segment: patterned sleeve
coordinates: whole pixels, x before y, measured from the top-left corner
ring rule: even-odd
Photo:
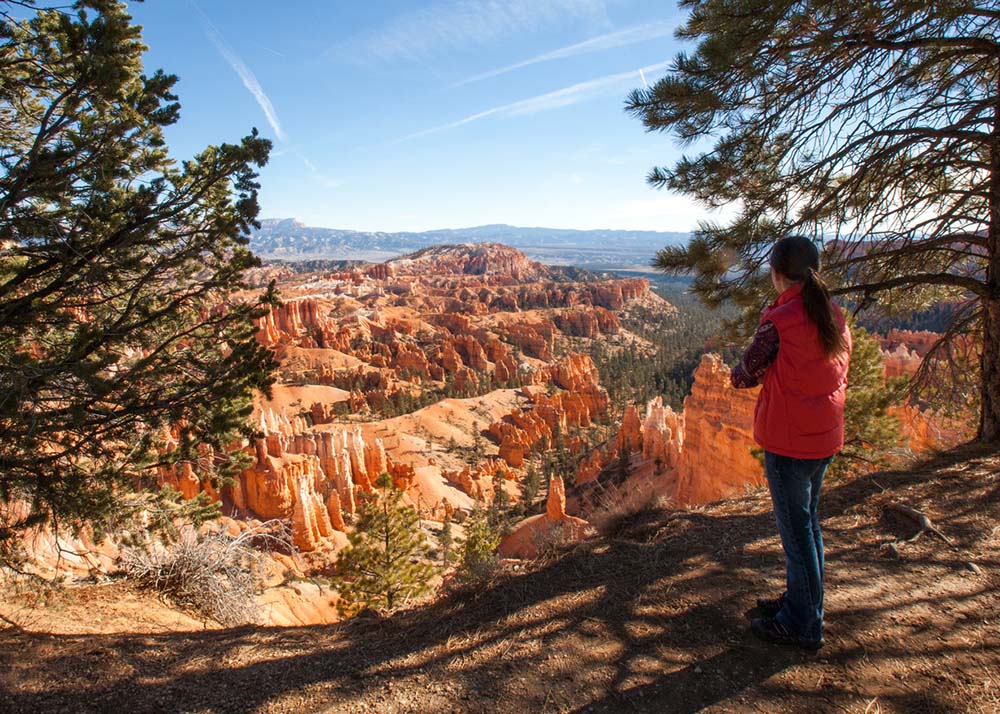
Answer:
[[[743,355],[739,363],[731,371],[731,384],[735,389],[755,387],[760,383],[769,366],[775,361],[779,348],[779,332],[771,322],[765,321],[758,327],[752,342]]]

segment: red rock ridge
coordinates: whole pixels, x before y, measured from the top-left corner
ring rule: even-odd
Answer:
[[[420,274],[432,276],[451,275],[472,275],[497,276],[514,281],[551,279],[552,275],[545,266],[529,259],[518,250],[501,244],[491,243],[447,245],[426,249],[414,255],[388,261],[389,265],[401,274]]]

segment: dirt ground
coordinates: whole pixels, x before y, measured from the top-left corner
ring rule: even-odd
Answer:
[[[699,712],[845,712],[849,714],[1000,711],[1000,455],[968,446],[911,468],[826,485],[822,510],[827,548],[827,645],[815,655],[761,643],[748,634],[745,613],[759,594],[777,594],[783,586],[783,561],[765,492],[686,512],[652,511],[625,520],[611,537],[592,539],[552,561],[509,574],[489,590],[455,595],[387,619],[361,618],[332,626],[273,629],[205,629],[156,617],[160,604],[121,606],[137,595],[122,584],[81,589],[19,611],[23,627],[0,629],[0,712]],[[952,542],[929,535],[905,543],[919,528],[886,505],[900,503],[924,511]]]

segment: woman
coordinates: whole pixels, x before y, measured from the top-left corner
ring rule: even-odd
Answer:
[[[823,645],[824,552],[817,507],[824,474],[832,458],[843,446],[843,411],[852,339],[841,310],[831,301],[829,293],[819,274],[819,254],[815,245],[803,236],[790,236],[777,241],[770,254],[771,279],[780,296],[763,314],[752,343],[730,376],[734,387],[745,388],[763,384],[755,409],[754,438],[765,452],[765,468],[777,525],[786,557],[786,592],[776,599],[758,599],[759,616],[751,620],[751,631],[765,640],[815,650]]]

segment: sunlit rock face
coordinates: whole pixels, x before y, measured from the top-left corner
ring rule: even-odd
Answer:
[[[548,547],[561,547],[585,538],[591,531],[588,521],[566,514],[566,498],[564,481],[556,475],[550,481],[545,513],[522,520],[512,530],[500,543],[499,552],[502,556],[510,558],[536,558],[540,552]]]
[[[689,506],[740,495],[748,488],[766,484],[753,437],[753,419],[759,388],[737,390],[730,385],[730,368],[715,354],[705,354],[696,370],[691,393],[685,400],[682,413],[676,413],[656,398],[647,404],[644,418],[640,409],[630,404],[624,411],[614,439],[582,460],[573,480],[578,492],[571,501],[574,512],[587,513],[602,506],[591,494],[606,492],[611,482],[617,499],[662,499],[677,506]],[[903,444],[918,453],[954,445],[973,436],[975,419],[950,417],[909,404],[899,404],[889,410],[900,422]],[[882,341],[886,376],[910,376],[940,336],[927,332],[891,331]]]
[[[403,465],[390,463],[380,439],[366,440],[359,427],[327,431],[314,431],[301,419],[289,419],[273,412],[260,414],[259,435],[248,449],[256,459],[254,465],[243,473],[232,493],[235,508],[265,519],[290,519],[294,541],[300,550],[311,551],[321,547],[334,531],[345,531],[345,515],[353,515],[360,494],[372,491],[379,474],[387,472],[400,479],[405,489],[409,475]]]
[[[946,414],[916,403],[904,403],[890,407],[890,413],[898,419],[902,437],[902,445],[915,453],[924,453],[935,450],[950,448],[974,437],[976,429],[975,405],[967,404],[964,415]],[[884,370],[887,377],[915,377],[926,357],[932,361],[929,366],[931,374],[935,371],[933,349],[943,336],[937,332],[925,331],[890,330],[886,336],[876,335],[881,347]],[[975,348],[962,336],[953,339],[959,353],[975,354]]]
[[[758,389],[734,389],[730,383],[730,370],[718,355],[706,354],[696,370],[691,394],[684,400],[684,435],[678,466],[677,502],[683,505],[703,503],[743,493],[747,485],[761,485],[765,483],[760,462],[750,453],[755,444],[753,437],[753,421]]]
[[[873,335],[879,342],[881,350],[885,372],[887,377],[911,376],[915,374],[924,356],[930,352],[934,345],[942,336],[938,333],[927,331],[891,330],[885,335]]]
[[[543,382],[553,383],[564,390],[551,397],[537,394],[530,409],[518,408],[489,425],[489,432],[499,444],[499,456],[512,467],[519,468],[523,465],[525,455],[538,445],[551,446],[557,432],[565,434],[570,427],[587,427],[606,414],[609,403],[607,392],[599,385],[597,369],[588,355],[571,355],[540,371]]]
[[[915,375],[923,358],[916,351],[909,348],[904,344],[899,344],[894,347],[882,351],[884,370],[887,377],[906,377]]]
[[[761,465],[751,452],[755,446],[752,435],[754,411],[758,389],[738,390],[731,387],[728,368],[718,355],[706,354],[694,374],[692,393],[685,399],[683,413],[677,414],[658,397],[648,402],[642,412],[634,404],[626,407],[615,436],[606,446],[595,451],[581,462],[573,480],[580,494],[573,502],[573,508],[582,513],[605,508],[609,487],[620,506],[658,500],[678,506],[690,506],[742,494],[746,487],[764,484]],[[605,494],[599,498],[592,497],[593,493]]]

